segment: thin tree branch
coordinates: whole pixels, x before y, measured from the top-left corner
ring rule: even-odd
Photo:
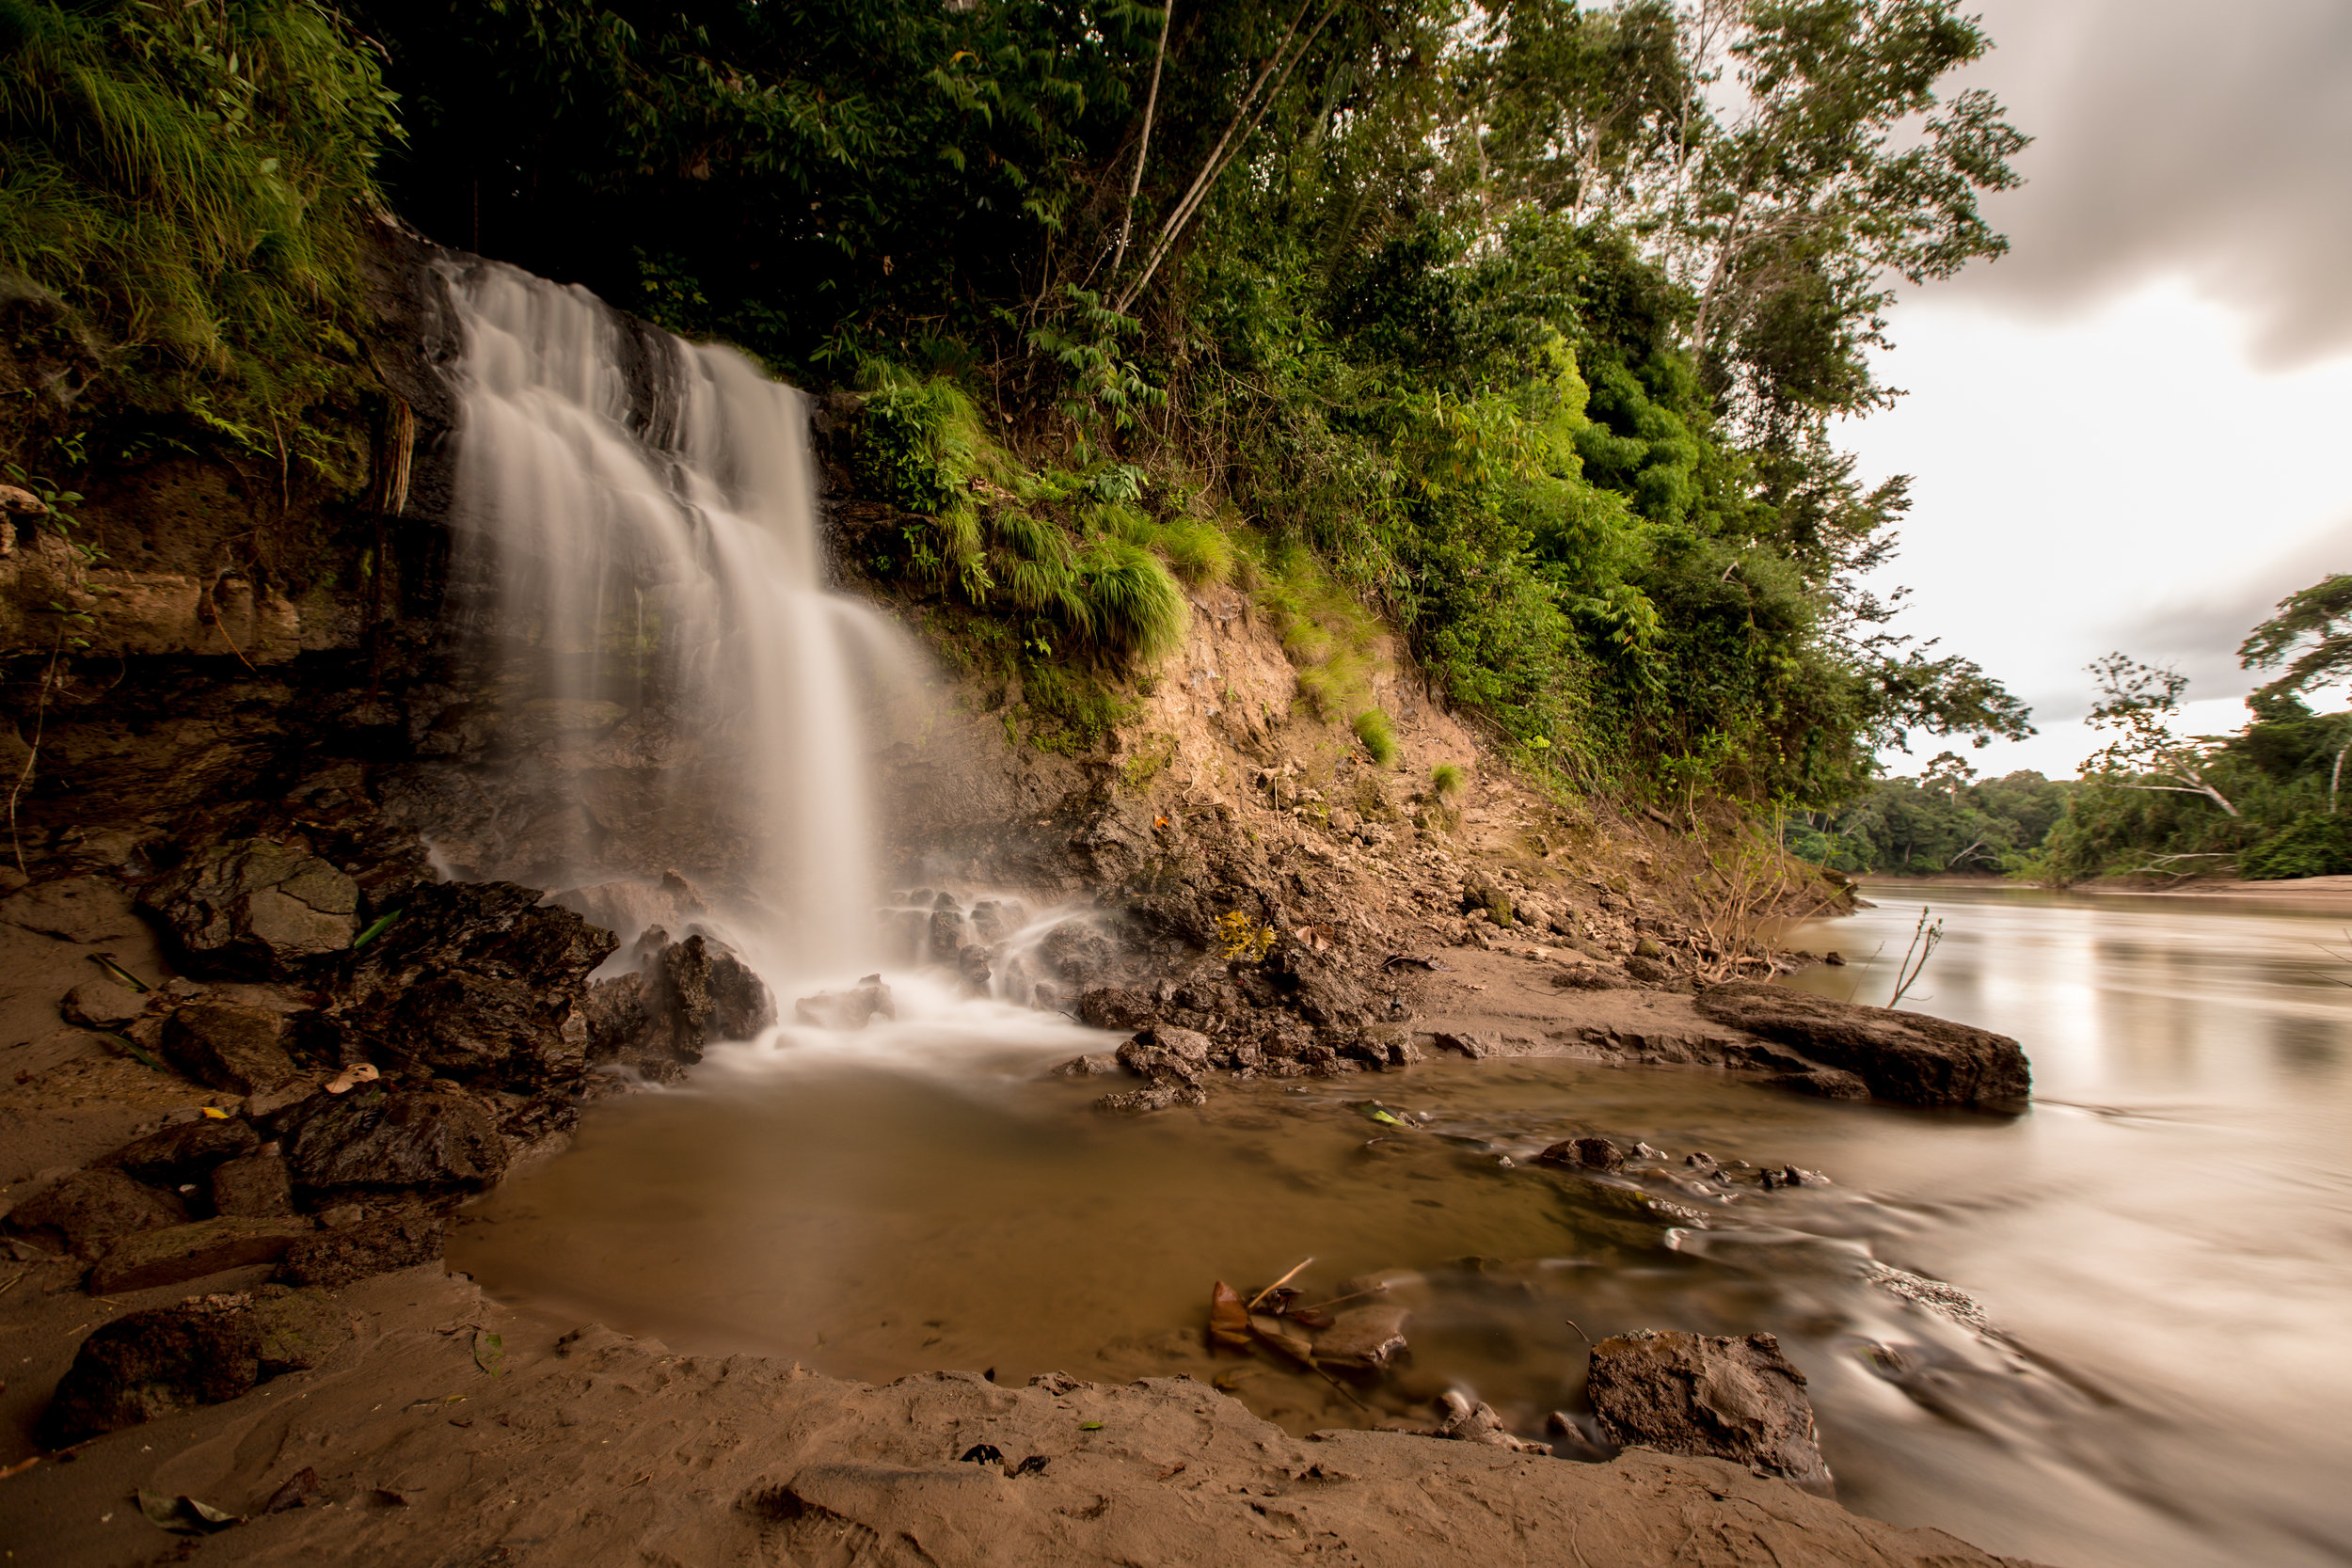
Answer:
[[[1111,266],[1113,277],[1122,262],[1131,240],[1135,205],[1146,164],[1175,0],[1164,0],[1163,24],[1156,49],[1137,152],[1127,195],[1120,230]]]

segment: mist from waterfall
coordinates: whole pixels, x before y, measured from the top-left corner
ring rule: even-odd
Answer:
[[[532,712],[556,732],[627,728],[635,752],[596,763],[647,782],[658,812],[703,812],[723,864],[700,868],[735,890],[724,932],[771,978],[850,974],[870,959],[877,890],[866,716],[872,676],[906,661],[897,630],[866,605],[828,592],[807,399],[726,348],[691,344],[619,315],[592,294],[495,263],[472,262],[445,269],[466,341],[457,371],[463,403],[453,511],[459,578],[476,585],[470,636],[497,663],[503,713]],[[595,766],[558,774],[580,799],[562,854],[576,881],[656,873],[621,811],[600,819],[586,799]]]

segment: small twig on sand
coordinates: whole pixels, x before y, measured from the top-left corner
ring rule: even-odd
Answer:
[[[1250,1300],[1245,1310],[1254,1311],[1265,1299],[1282,1287],[1314,1260],[1311,1256],[1294,1267]]]

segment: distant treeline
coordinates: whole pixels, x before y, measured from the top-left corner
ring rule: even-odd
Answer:
[[[2171,774],[2089,774],[2081,781],[2055,781],[2028,770],[1979,782],[1948,752],[1920,777],[1885,779],[1836,814],[1813,814],[1788,826],[1787,846],[1800,856],[1853,874],[1931,875],[1984,872],[2059,886],[2106,876],[2173,879],[2217,876],[2265,879],[2352,873],[2352,809],[2342,801],[2344,748],[2352,741],[2352,712],[2315,714],[2296,697],[2264,701],[2261,717],[2237,734],[2204,744],[2199,774],[2212,793],[2170,783]]]

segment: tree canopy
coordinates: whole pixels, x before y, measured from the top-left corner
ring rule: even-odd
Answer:
[[[1978,208],[2026,142],[1989,96],[1943,85],[1991,44],[1951,0],[363,0],[339,14],[301,0],[201,0],[170,19],[135,0],[0,0],[11,177],[42,147],[66,188],[134,195],[135,179],[74,158],[56,128],[78,89],[36,56],[68,32],[110,71],[150,71],[149,33],[199,27],[223,60],[289,62],[289,85],[231,103],[194,66],[165,72],[191,122],[265,143],[296,215],[262,223],[222,277],[282,277],[333,299],[352,208],[383,199],[433,237],[585,285],[677,332],[735,342],[803,385],[862,394],[859,471],[911,518],[853,559],[1022,630],[1009,646],[1046,645],[1048,623],[1120,654],[1119,613],[1145,576],[1245,568],[1302,608],[1301,658],[1343,710],[1365,699],[1325,667],[1363,639],[1331,630],[1364,611],[1393,624],[1440,689],[1566,783],[1830,804],[1867,783],[1877,751],[1917,729],[1984,738],[2026,733],[2026,713],[1978,664],[1891,634],[1892,603],[1860,585],[1891,553],[1908,485],[1859,483],[1831,424],[1895,396],[1872,373],[1896,279],[1934,280],[2005,248]],[[148,243],[124,230],[70,267],[30,249],[8,262],[124,342],[136,314],[105,303]],[[215,377],[311,351],[242,331],[225,294],[200,311],[227,329]],[[247,376],[256,413],[297,404]],[[199,214],[154,218],[197,234]]]

